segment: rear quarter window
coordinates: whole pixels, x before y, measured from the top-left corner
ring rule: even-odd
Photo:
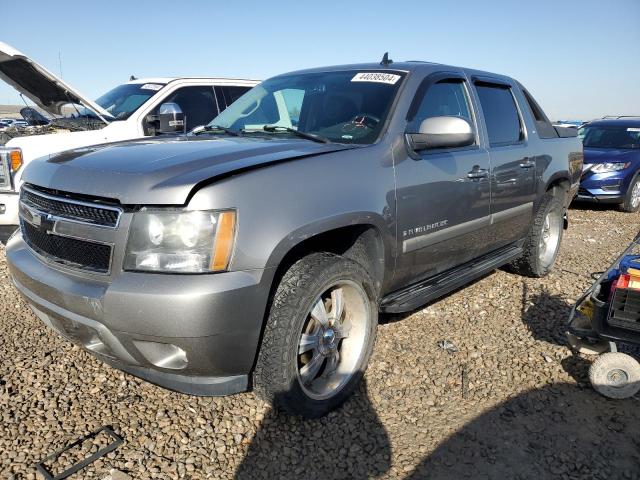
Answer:
[[[536,126],[536,130],[539,137],[544,139],[549,138],[558,138],[558,133],[546,116],[541,108],[532,96],[526,89],[522,87],[521,90],[526,101],[530,112],[534,120]]]

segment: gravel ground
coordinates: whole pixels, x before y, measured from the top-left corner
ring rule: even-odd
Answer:
[[[33,463],[103,425],[111,425],[125,440],[121,446],[72,478],[170,478],[519,478],[640,478],[640,398],[614,402],[598,396],[587,384],[589,358],[572,356],[563,337],[563,324],[575,299],[591,282],[589,273],[605,269],[638,231],[638,216],[601,208],[573,209],[556,270],[544,280],[525,279],[500,270],[410,315],[383,317],[371,362],[361,391],[341,409],[320,420],[304,421],[274,412],[251,393],[222,398],[197,398],[166,391],[110,368],[41,325],[10,284],[3,254],[0,263],[0,478],[37,478]],[[451,354],[437,346],[442,339],[452,342],[459,350]],[[54,465],[59,473],[72,459],[67,457]],[[97,445],[85,441],[83,452],[97,450]]]

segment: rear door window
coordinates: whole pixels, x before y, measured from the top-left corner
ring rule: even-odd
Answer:
[[[489,138],[489,142],[492,147],[509,145],[520,143],[523,138],[522,125],[515,101],[510,87],[503,85],[492,84],[481,82],[477,82],[476,88],[484,116]]]

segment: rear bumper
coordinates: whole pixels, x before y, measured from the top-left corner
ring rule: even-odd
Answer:
[[[264,271],[227,273],[211,275],[161,275],[124,272],[108,282],[91,280],[59,270],[44,263],[30,251],[23,241],[20,234],[16,234],[7,244],[7,257],[14,284],[40,319],[57,332],[112,366],[166,388],[193,395],[224,395],[247,390],[248,376],[255,359],[270,282]]]

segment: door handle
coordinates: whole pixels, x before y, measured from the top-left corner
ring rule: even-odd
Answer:
[[[522,168],[530,168],[535,167],[536,163],[535,162],[532,158],[528,157],[524,157],[521,161],[519,165]]]
[[[490,175],[489,174],[487,169],[475,169],[469,172],[468,171],[467,177],[471,179],[477,179],[486,178]]]

